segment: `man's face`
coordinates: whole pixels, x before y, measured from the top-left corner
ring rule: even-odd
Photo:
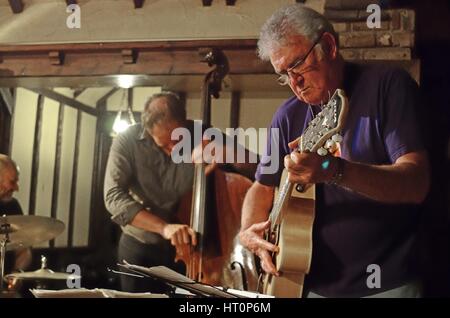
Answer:
[[[329,97],[333,92],[330,68],[329,60],[313,49],[301,65],[294,67],[288,73],[287,71],[300,59],[306,56],[314,44],[303,36],[297,35],[291,37],[288,44],[275,50],[270,56],[270,59],[275,71],[280,74],[289,74],[289,86],[297,97],[304,102],[311,104],[318,104],[327,102]]]
[[[181,124],[173,120],[168,122],[162,122],[154,125],[152,129],[148,131],[158,147],[161,148],[164,153],[170,156],[172,151],[174,147],[180,140],[171,140],[171,135],[173,130],[177,128],[181,127]]]
[[[18,174],[15,168],[13,167],[6,167],[3,171],[1,176],[0,177],[0,201],[6,202],[11,200],[13,196],[14,192],[19,190],[18,181]]]

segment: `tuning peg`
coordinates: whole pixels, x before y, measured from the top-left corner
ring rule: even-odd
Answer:
[[[327,140],[327,141],[325,145],[325,148],[329,150],[330,152],[334,152],[331,150],[333,149],[337,146],[335,141],[334,141],[331,139]]]
[[[317,150],[317,154],[321,156],[325,156],[329,153],[328,152],[325,148],[321,147]]]
[[[336,133],[338,134],[336,134],[332,136],[332,140],[337,143],[338,143],[342,142],[343,138],[340,134]]]

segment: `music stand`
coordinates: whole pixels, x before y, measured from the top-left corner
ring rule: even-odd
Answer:
[[[220,298],[243,298],[243,296],[233,294],[210,285],[200,283],[190,279],[164,266],[146,267],[130,264],[125,261],[123,264],[117,264],[117,265],[126,269],[131,272],[136,273],[144,277],[151,278],[162,282],[171,287],[177,287],[186,290],[199,297]]]

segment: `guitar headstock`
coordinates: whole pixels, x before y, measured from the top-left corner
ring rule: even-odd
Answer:
[[[348,101],[343,90],[337,89],[328,102],[322,109],[322,111],[310,122],[299,140],[298,150],[301,152],[317,152],[319,148],[323,147],[327,141],[331,139],[332,136],[337,134],[343,127],[348,111]],[[339,140],[334,140],[335,142],[339,142]]]

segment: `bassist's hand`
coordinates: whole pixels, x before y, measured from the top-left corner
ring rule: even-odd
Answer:
[[[279,274],[276,269],[271,257],[270,252],[278,252],[279,248],[275,245],[267,241],[263,238],[265,231],[270,228],[270,221],[264,221],[266,222],[257,223],[252,225],[245,230],[239,233],[239,237],[241,244],[247,248],[261,259],[261,266],[263,270],[267,273],[272,274],[278,276]]]
[[[185,245],[192,244],[194,247],[197,243],[197,239],[195,231],[187,225],[183,224],[166,224],[163,229],[162,235],[165,239],[170,240],[172,245],[176,247],[180,245]]]
[[[208,153],[204,153],[204,149],[211,141],[207,140],[203,140],[201,144],[195,147],[192,152],[191,158],[193,163],[199,164],[201,163],[206,164],[205,167],[205,173],[207,176],[215,170],[218,166],[216,154],[216,150],[217,146],[213,148],[213,154]],[[220,155],[223,156],[223,155],[220,151]]]

